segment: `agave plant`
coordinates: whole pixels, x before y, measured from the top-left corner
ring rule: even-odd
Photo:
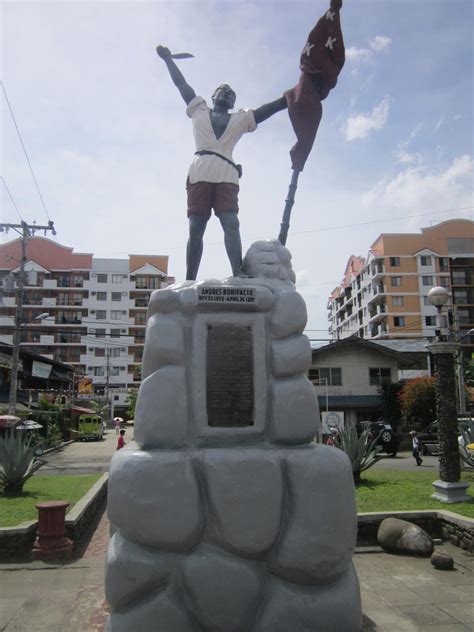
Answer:
[[[335,446],[343,450],[347,455],[351,462],[354,481],[357,485],[360,481],[361,472],[368,469],[381,459],[380,451],[382,446],[376,445],[379,435],[371,439],[369,435],[371,430],[367,428],[358,436],[355,424],[348,424],[342,431],[334,437]]]
[[[21,493],[25,482],[45,463],[45,461],[37,460],[34,455],[34,447],[31,446],[31,436],[25,436],[26,433],[20,431],[8,430],[4,436],[0,436],[0,485],[3,489],[4,495],[15,495]]]
[[[468,427],[466,428],[460,426],[462,441],[459,442],[459,454],[462,461],[468,466],[474,468],[474,450],[468,448],[468,446],[474,444],[474,423],[470,423]]]

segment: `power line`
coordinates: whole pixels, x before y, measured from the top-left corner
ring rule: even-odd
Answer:
[[[18,215],[21,222],[23,221],[23,217],[22,217],[18,208],[16,204],[8,187],[7,186],[3,176],[0,176],[0,180],[1,180],[8,195]]]
[[[38,183],[36,178],[23,141],[12,109],[6,91],[3,81],[0,81],[1,86],[15,127],[22,147],[28,164],[30,169],[31,174],[35,183],[37,191],[41,201],[48,220],[51,221],[49,214],[40,191]]]

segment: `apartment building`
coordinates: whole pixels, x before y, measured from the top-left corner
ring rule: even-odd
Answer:
[[[435,286],[445,287],[450,293],[450,299],[454,320],[453,327],[463,345],[467,347],[474,347],[474,222],[462,219],[454,219],[423,229],[418,233],[381,234],[371,246],[366,258],[352,255],[347,263],[342,283],[331,293],[328,302],[329,333],[334,340],[354,335],[369,339],[421,338],[434,339],[436,322],[436,309],[428,302],[428,291]]]
[[[113,259],[97,258],[90,254],[78,253],[47,238],[32,237],[27,244],[25,270],[26,274],[23,298],[21,348],[74,366],[77,372],[92,378],[94,393],[100,395],[113,392],[115,406],[125,406],[128,388],[139,387],[141,377],[141,363],[144,345],[147,306],[152,291],[175,282],[168,274],[168,256],[131,255],[126,259]],[[0,305],[0,341],[12,344],[17,295],[13,280],[18,273],[21,250],[20,239],[0,245],[0,278],[3,290]]]

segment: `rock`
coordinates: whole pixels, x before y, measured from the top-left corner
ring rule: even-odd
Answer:
[[[202,472],[208,490],[209,512],[209,527],[213,537],[226,548],[245,554],[253,555],[268,550],[275,542],[279,534],[282,517],[284,490],[281,456],[273,451],[257,449],[242,449],[238,450],[215,449],[205,451],[202,460]]]
[[[143,379],[161,367],[169,364],[174,365],[184,366],[185,361],[184,334],[181,324],[178,318],[160,314],[155,314],[149,320],[147,325],[145,349],[143,359]]]
[[[283,377],[288,377],[300,374],[306,374],[311,364],[311,349],[309,340],[304,334],[297,336],[293,336],[284,340],[274,341],[271,346],[272,354],[272,367],[273,375],[278,378]]]
[[[297,377],[274,380],[271,389],[271,403],[272,409],[270,434],[272,440],[276,443],[281,443],[288,445],[308,443],[313,440],[318,431],[319,425],[319,406],[315,389],[306,376],[301,375]]]
[[[277,549],[269,554],[269,567],[272,573],[289,582],[308,586],[330,583],[342,575],[350,566],[356,539],[357,525],[352,472],[349,460],[342,450],[320,445],[314,445],[303,448],[286,450],[286,465],[288,490],[285,523]],[[304,629],[290,626],[288,630]]]
[[[431,563],[436,569],[441,570],[450,570],[453,568],[454,564],[453,558],[447,552],[439,550],[434,550],[434,551],[431,557]]]
[[[115,453],[111,462],[108,491],[108,513],[110,521],[118,528],[126,539],[167,552],[185,552],[195,547],[200,540],[204,525],[203,506],[199,486],[190,457],[183,452],[159,450],[155,451],[133,451],[125,448]]]
[[[236,632],[252,629],[256,614],[263,597],[264,579],[258,563],[240,559],[232,555],[227,555],[208,546],[190,554],[184,561],[182,577],[184,585],[187,605],[201,626],[197,629],[218,632]],[[175,632],[171,628],[166,632]]]
[[[153,314],[158,312],[165,313],[171,313],[177,310],[179,306],[179,296],[171,289],[165,289],[155,290],[151,295],[148,308],[148,317],[150,318]]]
[[[282,339],[295,334],[302,334],[307,321],[307,312],[306,305],[301,295],[293,290],[286,290],[278,293],[277,297],[270,321],[270,330],[273,336],[277,339]]]
[[[168,365],[159,369],[145,379],[140,388],[136,408],[134,434],[135,440],[142,449],[171,448],[183,447],[188,440],[188,401],[185,368],[181,367]]]
[[[432,538],[420,527],[404,520],[391,517],[383,520],[378,529],[377,538],[380,545],[385,551],[423,556],[427,556],[432,553],[434,546]]]

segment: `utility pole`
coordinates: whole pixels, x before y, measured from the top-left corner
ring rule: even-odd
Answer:
[[[105,390],[106,394],[106,399],[108,410],[109,417],[111,418],[110,392],[110,359],[111,349],[106,347],[106,386]]]
[[[17,282],[17,295],[14,325],[12,357],[11,364],[11,376],[9,402],[9,414],[16,415],[17,393],[19,360],[19,356],[21,337],[22,311],[23,303],[23,291],[25,280],[25,276],[26,250],[29,237],[37,230],[51,231],[55,235],[54,223],[50,220],[46,226],[41,226],[34,224],[29,225],[26,221],[22,221],[21,224],[0,224],[0,232],[7,231],[11,228],[20,234],[21,251],[20,266],[20,270]]]

